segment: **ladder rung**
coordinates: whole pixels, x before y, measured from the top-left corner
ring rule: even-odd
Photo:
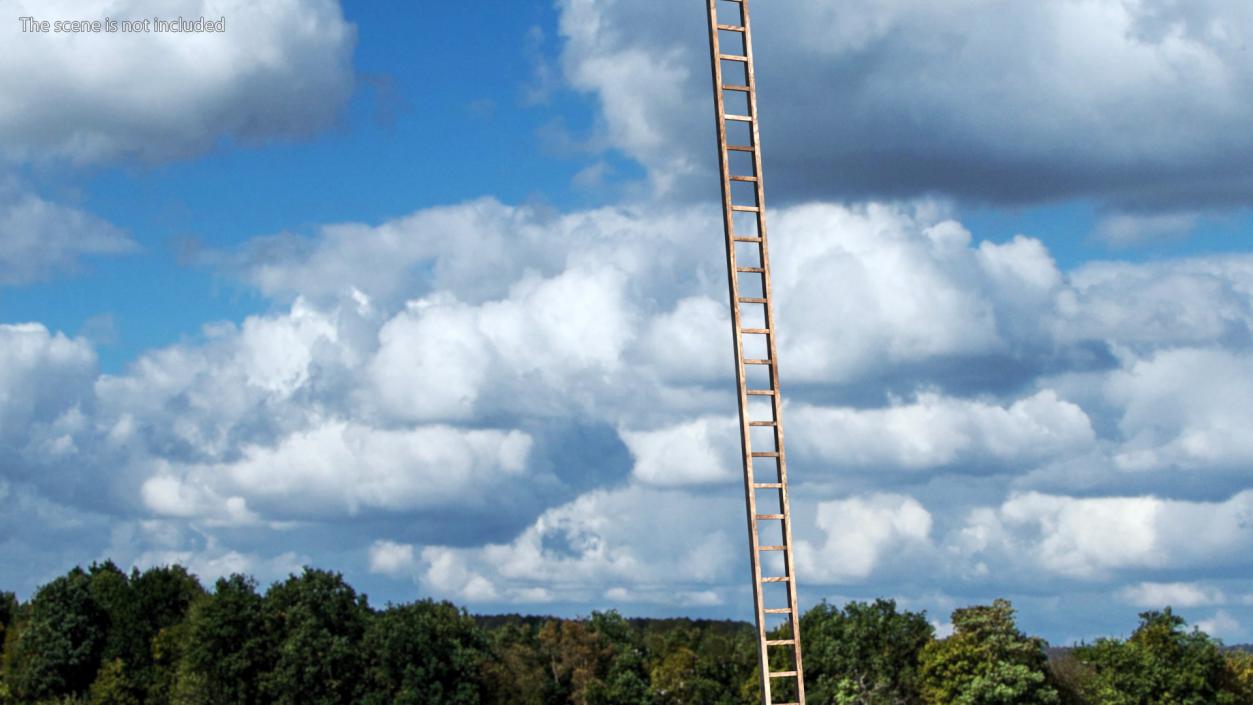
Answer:
[[[745,62],[747,62],[749,57],[742,55],[737,55],[723,54],[719,53],[719,59],[722,60]]]
[[[731,209],[734,211],[745,212],[757,212],[761,209],[757,206],[732,205]]]
[[[747,115],[729,114],[725,114],[724,119],[728,120],[746,122],[752,122],[753,118]]]
[[[750,182],[757,182],[757,177],[753,176],[746,176],[734,175],[729,178],[733,181]]]
[[[781,551],[785,550],[785,546],[781,545],[772,545],[768,546],[759,546],[758,551]]]
[[[757,390],[751,389],[747,390],[747,394],[751,396],[774,396],[774,390]]]
[[[725,148],[729,151],[754,152],[754,146],[745,145],[729,145]]]
[[[784,518],[784,514],[756,514],[755,518],[759,520],[780,520]]]
[[[721,87],[725,90],[737,91],[744,92],[748,92],[752,90],[748,85],[734,84],[725,84]]]
[[[743,364],[750,365],[769,365],[771,361],[768,359],[745,359]],[[752,422],[753,425],[774,425],[773,422]]]
[[[767,614],[784,614],[792,612],[791,608],[764,608],[763,612]]]
[[[767,335],[771,334],[769,329],[749,328],[743,328],[741,332],[746,334]]]
[[[780,677],[794,677],[798,674],[796,671],[781,671],[777,672],[772,672],[768,675],[773,678]]]
[[[762,304],[767,303],[767,299],[759,297],[740,297],[736,300],[741,303],[747,303]]]
[[[768,458],[766,457],[775,458],[780,457],[780,453],[776,451],[752,451],[752,457],[759,458]]]
[[[791,579],[786,576],[777,576],[771,577],[762,578],[762,583],[778,583],[787,582]]]
[[[792,639],[784,639],[780,640],[767,640],[766,643],[767,646],[773,646],[793,644],[796,642]]]
[[[754,483],[753,485],[754,489],[782,489],[784,484],[780,483]],[[761,550],[767,550],[766,548]]]
[[[733,241],[740,242],[746,242],[759,243],[763,242],[763,239],[759,237],[735,236]]]
[[[722,30],[743,32],[746,29],[742,26],[723,24],[718,24],[716,29]]]
[[[765,269],[762,267],[749,267],[737,266],[736,271],[740,273],[764,273]]]

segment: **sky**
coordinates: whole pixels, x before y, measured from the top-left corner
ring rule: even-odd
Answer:
[[[187,565],[206,582],[239,571],[269,583],[307,564],[339,571],[377,605],[432,595],[484,613],[675,615],[752,619],[704,3],[660,0],[563,0],[529,3],[350,3],[284,0],[0,0],[0,464],[0,587],[25,597],[72,566],[110,558],[124,566]],[[752,6],[800,604],[889,597],[928,616],[943,634],[952,609],[1001,596],[1014,600],[1022,627],[1057,644],[1130,632],[1140,611],[1168,606],[1228,643],[1253,641],[1253,221],[1253,6],[1234,0],[1090,0],[1050,3],[780,0]],[[24,33],[18,20],[175,18],[225,17],[225,33]]]

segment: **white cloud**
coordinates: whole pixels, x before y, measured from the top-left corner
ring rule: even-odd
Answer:
[[[82,163],[129,157],[158,161],[206,151],[224,137],[243,142],[308,135],[330,124],[352,91],[351,55],[356,30],[346,22],[336,0],[244,2],[240,0],[179,0],[159,3],[152,0],[20,2],[7,7],[14,20],[0,25],[0,39],[7,48],[0,63],[0,91],[9,98],[0,110],[1,155],[22,160],[58,157]],[[226,17],[224,33],[23,33],[16,17],[33,16],[40,19]]]
[[[474,548],[429,546],[422,551],[424,570],[420,582],[440,594],[457,595],[474,602],[533,602],[536,589],[544,589],[546,598],[593,603],[607,590],[632,597],[633,601],[698,604],[711,600],[711,586],[725,582],[739,565],[743,521],[740,502],[727,502],[679,491],[630,486],[621,489],[592,491],[567,504],[546,511],[511,542]]]
[[[1253,324],[1253,257],[1241,253],[1220,257],[1208,257],[1139,264],[1116,262],[1088,263],[1067,275],[1068,288],[1058,294],[1055,318],[1048,323],[1051,337],[1060,342],[1107,341],[1139,352],[1181,346],[1227,346],[1247,335]]]
[[[1119,591],[1119,597],[1130,604],[1140,607],[1161,609],[1165,607],[1182,608],[1226,604],[1227,598],[1221,589],[1199,583],[1185,582],[1158,583],[1153,582],[1142,582]]]
[[[837,584],[865,581],[888,560],[901,564],[907,560],[912,567],[917,565],[915,559],[906,557],[911,553],[926,553],[930,547],[930,537],[933,521],[931,513],[912,497],[890,494],[873,494],[819,503],[816,512],[817,527],[825,534],[823,543],[817,544],[804,540],[796,541],[796,555],[799,567],[807,580],[823,584]]]
[[[623,430],[619,432],[634,458],[633,476],[645,484],[665,486],[726,482],[738,478],[741,470],[739,431],[738,421],[730,417],[704,417],[670,427],[647,431],[633,431]]]
[[[764,134],[775,184],[788,194],[897,197],[938,191],[981,199],[1040,200],[1081,193],[1123,202],[1161,205],[1164,199],[1215,198],[1242,203],[1253,180],[1247,166],[1253,143],[1241,126],[1253,120],[1253,70],[1243,54],[1243,38],[1253,26],[1253,11],[1236,0],[1188,4],[1103,0],[1081,3],[1020,4],[1008,9],[986,0],[950,3],[818,0],[756,8],[753,17]],[[716,181],[705,138],[711,132],[706,28],[703,5],[659,2],[561,0],[563,63],[568,82],[598,98],[608,142],[643,163],[658,191],[709,189]]]
[[[377,540],[369,547],[369,568],[370,572],[396,577],[409,575],[416,569],[417,563],[413,546],[409,544],[402,544],[387,540]]]
[[[616,604],[653,604],[669,606],[709,607],[723,604],[723,599],[717,591],[710,590],[696,591],[674,591],[665,588],[648,591],[633,590],[621,587],[613,587],[605,592],[605,598]]]
[[[1151,213],[1147,214],[1117,213],[1102,217],[1095,227],[1095,235],[1111,245],[1118,246],[1125,246],[1182,237],[1193,231],[1199,223],[1200,217],[1193,213]]]
[[[781,324],[780,341],[786,356],[786,373],[789,380],[837,382],[893,364],[946,355],[974,354],[1002,349],[993,305],[969,279],[976,265],[968,231],[955,222],[934,219],[934,214],[876,205],[852,209],[814,204],[776,212],[773,230],[778,236],[772,250],[773,284]]]
[[[1212,617],[1197,621],[1196,627],[1210,636],[1221,638],[1227,638],[1243,636],[1245,632],[1238,621],[1226,610],[1218,610]]]
[[[487,382],[491,355],[490,343],[478,327],[474,310],[457,302],[421,301],[412,303],[407,313],[390,320],[379,332],[380,348],[370,367],[370,378],[378,398],[386,410],[401,418],[413,420],[464,419],[472,416],[477,398]]]
[[[90,396],[90,384],[96,373],[96,354],[86,341],[51,332],[40,323],[0,324],[0,453],[5,447],[22,448],[32,443],[37,451],[42,440],[44,450],[73,443],[73,434],[85,421],[79,405]]]
[[[1247,401],[1253,398],[1253,357],[1223,350],[1203,349],[1178,349],[1161,352],[1147,360],[1138,360],[1108,378],[1106,394],[1122,411],[1119,427],[1126,440],[1115,459],[1119,466],[1127,470],[1198,469],[1238,466],[1241,472],[1253,459],[1253,412]]]
[[[1088,417],[1078,405],[1060,399],[1054,391],[1045,390],[1004,407],[976,400],[948,398],[932,392],[920,394],[914,402],[880,409],[828,408],[803,405],[790,408],[788,415],[795,449],[838,467],[901,468],[913,470],[965,464],[977,466],[992,463],[1015,472],[1050,457],[1062,457],[1082,452],[1096,442]]]
[[[47,201],[12,184],[5,184],[0,177],[0,286],[26,284],[50,278],[54,275],[76,271],[83,257],[99,255],[117,255],[135,251],[138,247],[128,235],[110,224],[78,209]]]
[[[151,511],[172,516],[198,516],[220,500],[244,510],[239,497],[285,516],[324,517],[339,514],[355,515],[364,510],[405,510],[477,505],[490,500],[488,489],[525,471],[532,439],[520,431],[466,430],[437,426],[392,431],[370,428],[343,421],[328,421],[310,429],[292,434],[275,446],[244,446],[235,462],[174,466],[144,482],[142,490],[145,503]]]
[[[1157,498],[1152,496],[1083,498],[1033,493],[1016,494],[1007,499],[994,514],[986,511],[972,512],[962,533],[975,556],[996,545],[1006,553],[997,559],[1012,558],[1035,565],[1052,574],[1088,580],[1103,580],[1118,572],[1247,567],[1249,551],[1253,546],[1253,534],[1247,521],[1253,509],[1253,491],[1244,491],[1222,502],[1200,502]]]
[[[725,381],[735,373],[730,353],[731,343],[729,305],[703,295],[680,299],[671,311],[659,313],[646,322],[642,343],[644,353],[664,380],[680,383]]]
[[[6,478],[68,498],[91,477],[90,506],[182,528],[168,543],[147,538],[128,551],[257,565],[289,551],[326,557],[326,533],[381,574],[411,575],[425,591],[478,605],[659,605],[707,607],[743,591],[744,538],[734,394],[719,223],[711,210],[619,208],[554,214],[481,201],[421,212],[376,226],[341,224],[268,251],[254,243],[227,259],[286,309],[207,327],[199,337],[144,354],[122,373],[97,376],[89,345],[31,325],[4,329],[16,338],[3,413],[14,414],[25,459],[37,435],[40,462],[6,466]],[[1175,498],[1180,467],[1223,471],[1227,494],[1246,490],[1238,431],[1247,364],[1240,346],[1249,327],[1253,266],[1241,256],[1141,264],[1093,265],[1063,275],[1041,243],[1028,237],[981,244],[934,203],[845,207],[817,204],[779,210],[772,247],[793,480],[802,597],[845,583],[864,593],[925,566],[936,590],[1065,586],[1076,580],[1108,588],[1109,600],[1128,584],[1179,579],[1208,584],[1235,570],[1248,546],[1243,493],[1223,503]],[[406,521],[405,544],[376,544],[390,521]],[[1158,458],[1132,475],[1117,464],[1143,450]],[[1210,455],[1194,453],[1179,438],[1207,437]],[[923,473],[842,472],[847,469],[925,469]],[[1197,378],[1218,371],[1222,384]]]

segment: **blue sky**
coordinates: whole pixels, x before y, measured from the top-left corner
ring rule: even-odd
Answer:
[[[5,28],[0,70],[0,127],[0,559],[0,586],[26,594],[72,565],[108,557],[137,566],[180,560],[208,579],[240,569],[269,581],[306,562],[343,571],[378,603],[434,594],[482,611],[577,613],[612,607],[627,613],[749,617],[747,584],[702,4],[575,0],[487,5],[184,2],[181,15],[227,14],[228,32],[217,36],[51,36]],[[1253,392],[1252,170],[1253,64],[1244,51],[1253,15],[1242,3],[1101,2],[1001,10],[990,25],[976,2],[959,8],[865,2],[761,3],[754,15],[790,450],[802,603],[891,595],[943,624],[952,608],[1001,595],[1014,599],[1028,628],[1058,642],[1130,630],[1138,610],[1170,604],[1228,641],[1253,640],[1250,405]],[[68,10],[16,3],[16,15],[104,14],[87,2]],[[169,12],[135,0],[108,9],[120,18]]]

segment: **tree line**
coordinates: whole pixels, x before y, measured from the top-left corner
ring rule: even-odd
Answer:
[[[0,592],[0,704],[185,705],[567,705],[755,705],[761,698],[754,626],[739,622],[679,619],[626,619],[614,612],[596,612],[582,619],[512,616],[475,617],[451,603],[425,600],[375,609],[337,573],[309,568],[263,590],[243,574],[219,579],[208,592],[186,569],[174,565],[127,573],[108,562],[75,569],[41,587],[27,603]],[[924,613],[900,609],[891,599],[834,606],[823,602],[802,616],[807,702],[816,705],[1253,705],[1253,653],[1227,649],[1168,609],[1144,612],[1132,636],[1057,650],[1017,629],[1011,604],[1003,599],[954,611],[951,635],[939,639]],[[785,627],[772,638],[788,638]]]

